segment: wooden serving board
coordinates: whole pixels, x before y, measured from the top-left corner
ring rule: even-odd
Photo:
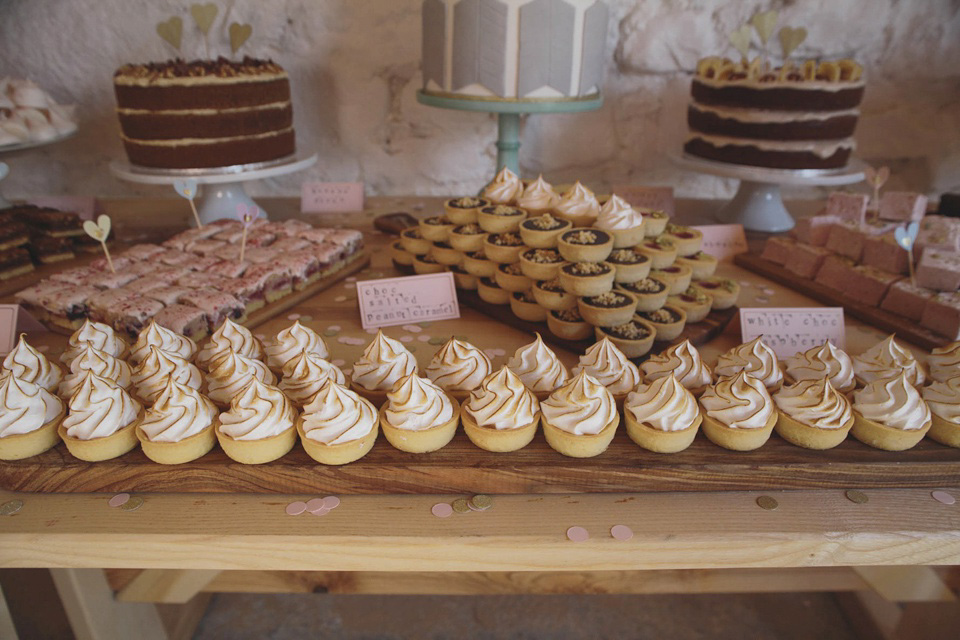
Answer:
[[[735,264],[786,286],[825,304],[843,307],[846,313],[885,331],[896,333],[899,337],[928,350],[948,344],[951,340],[921,326],[915,321],[879,308],[852,301],[842,293],[807,278],[803,278],[781,266],[762,258],[757,253],[746,253],[735,256]]]
[[[62,444],[45,453],[26,460],[0,463],[0,487],[15,491],[65,493],[88,492],[165,492],[373,494],[658,492],[830,488],[944,487],[960,485],[960,451],[925,440],[913,450],[895,453],[875,450],[850,438],[832,451],[813,451],[792,446],[775,435],[759,450],[745,453],[725,450],[709,442],[701,433],[687,451],[668,455],[650,453],[631,443],[622,424],[608,451],[591,459],[570,459],[551,450],[541,431],[530,445],[514,453],[490,453],[476,448],[461,430],[443,450],[427,454],[407,454],[392,448],[381,435],[371,452],[361,460],[339,467],[320,465],[309,458],[299,445],[280,460],[264,465],[244,465],[233,462],[218,448],[197,461],[177,466],[165,466],[150,462],[139,449],[111,461],[89,463],[73,458]]]

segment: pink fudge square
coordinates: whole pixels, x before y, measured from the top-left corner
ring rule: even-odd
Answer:
[[[911,320],[919,322],[927,302],[934,296],[935,292],[912,284],[909,279],[902,279],[892,284],[880,306],[880,308],[905,317]]]
[[[903,221],[907,222],[920,220],[924,215],[927,209],[928,199],[926,195],[910,192],[887,191],[881,196],[878,209],[879,217],[885,220]]]
[[[850,258],[856,261],[860,260],[862,254],[864,235],[861,230],[859,225],[854,225],[848,222],[842,222],[831,227],[826,245],[826,248],[831,251]]]
[[[864,220],[868,204],[869,198],[866,194],[857,194],[838,192],[833,192],[828,198],[826,209],[826,214],[830,216],[834,216],[856,225],[862,224]]]
[[[960,294],[954,293],[940,293],[930,298],[925,306],[921,317],[920,324],[925,327],[952,340],[960,339]]]
[[[827,215],[818,215],[810,217],[798,219],[793,232],[798,241],[815,246],[825,246],[827,242],[831,228],[840,221],[840,217]]]
[[[879,236],[869,237],[865,239],[863,247],[862,264],[869,266],[891,273],[900,274],[907,274],[909,270],[909,253],[897,245],[894,238],[890,233]]]
[[[853,270],[856,265],[851,259],[841,256],[831,255],[826,258],[823,263],[815,278],[815,282],[836,290],[842,290],[846,282],[850,280],[853,276]]]
[[[785,267],[792,272],[802,277],[809,278],[813,278],[820,268],[830,252],[822,247],[818,247],[797,243],[790,251],[789,260]]]
[[[956,291],[960,286],[960,252],[952,252],[936,250],[929,250],[924,252],[916,268],[916,281],[921,286],[940,291]]]
[[[878,306],[886,294],[891,284],[899,280],[900,276],[892,274],[867,266],[855,266],[852,271],[852,275],[841,289],[850,299],[871,306]]]
[[[763,252],[761,254],[761,258],[780,265],[784,265],[788,261],[790,253],[797,242],[791,238],[782,236],[772,236],[766,241]]]

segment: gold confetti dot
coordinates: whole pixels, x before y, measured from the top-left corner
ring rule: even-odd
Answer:
[[[447,340],[445,338],[438,336],[433,336],[428,340],[428,344],[437,346],[445,344]]]
[[[473,496],[470,500],[470,505],[479,510],[486,510],[492,506],[492,499],[487,495],[480,494]]]
[[[846,498],[852,502],[859,504],[863,504],[868,503],[869,499],[867,495],[861,491],[855,490],[847,490],[845,493]]]
[[[16,513],[23,508],[23,500],[15,499],[0,505],[0,515],[11,515]]]
[[[452,507],[455,512],[461,514],[470,512],[468,501],[464,498],[458,498],[452,502]]]
[[[125,511],[134,511],[141,507],[144,503],[144,499],[140,497],[134,496],[128,501],[119,508]]]
[[[756,501],[757,505],[766,510],[774,510],[778,508],[779,504],[775,499],[770,496],[759,496]]]

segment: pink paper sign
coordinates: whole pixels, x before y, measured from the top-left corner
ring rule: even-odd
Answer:
[[[842,307],[827,307],[823,308],[740,308],[740,317],[742,341],[746,342],[762,336],[763,340],[781,359],[793,356],[797,353],[820,345],[828,340],[841,349],[845,349],[845,327]]]
[[[826,214],[835,216],[859,225],[864,222],[869,196],[862,194],[855,194],[839,192],[830,193],[826,207]]]
[[[75,213],[83,220],[94,220],[95,214],[99,212],[98,208],[99,204],[96,198],[92,196],[40,196],[27,199],[27,203],[37,206],[53,208],[62,211]]]
[[[635,207],[644,208],[663,211],[672,217],[675,213],[674,192],[672,187],[662,187],[631,185],[614,185],[613,192]]]
[[[362,211],[364,204],[364,183],[303,182],[301,189],[301,212],[306,213],[330,213],[356,211]]]
[[[1,304],[0,309],[0,355],[6,355],[16,346],[20,332],[47,332],[46,328],[28,312],[16,304]]]
[[[927,196],[917,193],[888,191],[881,196],[878,208],[880,218],[885,220],[902,221],[919,221],[926,212],[928,200]]]
[[[413,322],[446,320],[460,317],[457,295],[452,272],[362,281],[356,283],[362,325],[364,329],[407,324]]]
[[[703,233],[701,250],[716,258],[720,261],[731,261],[734,256],[748,251],[748,247],[743,226],[739,224],[718,224],[716,225],[703,225],[691,227]]]

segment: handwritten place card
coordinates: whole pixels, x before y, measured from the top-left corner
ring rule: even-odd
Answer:
[[[446,320],[460,317],[458,301],[452,272],[362,281],[356,283],[362,325],[364,329],[406,324],[413,322]]]
[[[828,198],[825,214],[829,215],[836,216],[843,220],[849,221],[859,225],[864,222],[869,198],[866,194],[855,194],[839,192],[833,192]]]
[[[825,308],[740,308],[740,316],[742,341],[747,342],[759,336],[763,336],[763,341],[774,351],[779,358],[785,358],[819,345],[829,339],[833,344],[841,349],[845,348],[845,327],[842,307],[829,307]]]
[[[47,332],[46,328],[28,312],[16,304],[1,304],[0,309],[0,356],[5,356],[16,346],[20,332]]]
[[[702,251],[711,255],[719,261],[731,261],[734,256],[748,251],[748,247],[743,226],[739,224],[718,224],[714,225],[707,225],[693,226],[692,228],[700,231],[703,235],[701,246]]]
[[[632,185],[614,185],[613,192],[633,206],[663,211],[672,217],[675,213],[674,192],[672,187],[663,187]]]
[[[39,196],[26,199],[26,203],[41,207],[47,207],[57,209],[61,211],[72,212],[76,213],[82,220],[93,220],[99,211],[99,203],[95,197],[91,196]]]
[[[303,183],[301,189],[301,213],[323,213],[357,211],[362,211],[364,204],[364,183],[347,182],[343,183],[321,182],[308,182]]]
[[[888,191],[881,196],[878,208],[879,217],[884,220],[903,221],[907,222],[920,220],[926,212],[928,200],[927,196],[920,193]]]

